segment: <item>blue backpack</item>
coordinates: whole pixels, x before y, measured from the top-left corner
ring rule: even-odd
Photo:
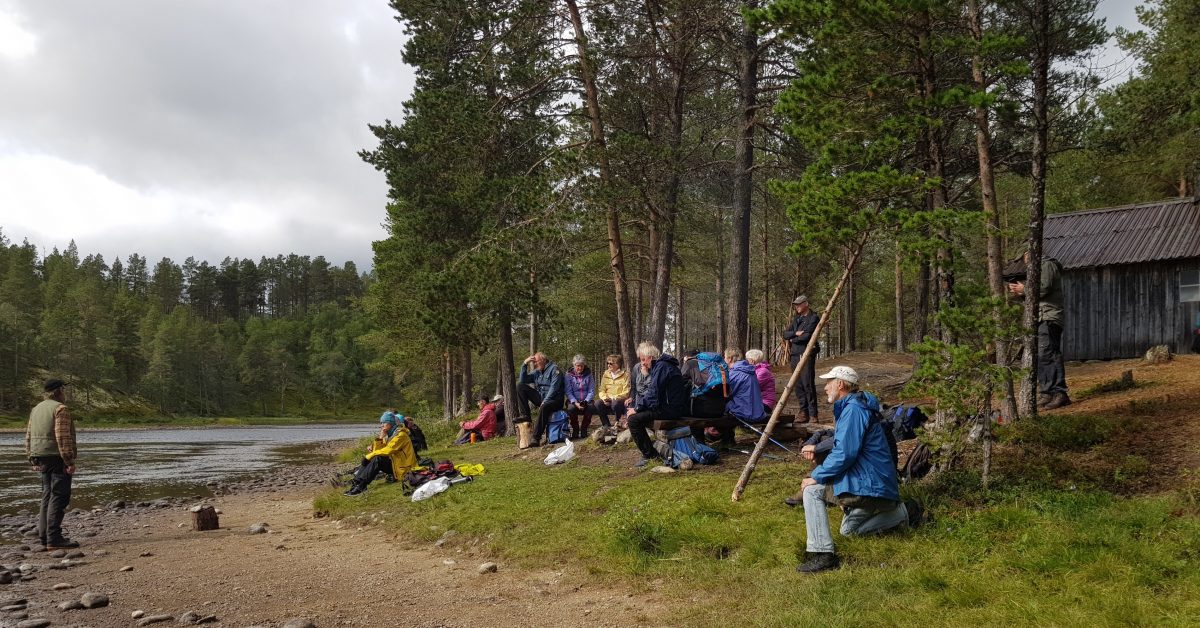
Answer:
[[[568,418],[568,412],[560,410],[551,415],[547,428],[547,442],[552,444],[564,442],[567,434]]]
[[[671,467],[677,467],[685,459],[690,459],[693,463],[707,465],[715,464],[719,459],[719,453],[711,447],[698,441],[692,434],[690,427],[683,426],[667,431],[666,435],[672,451]]]
[[[693,397],[699,397],[721,386],[721,396],[725,398],[729,397],[728,384],[728,366],[720,354],[713,352],[702,352],[696,356],[700,372],[708,377],[704,385],[693,389],[691,393]]]

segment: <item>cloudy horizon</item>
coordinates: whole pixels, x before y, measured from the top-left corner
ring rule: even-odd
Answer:
[[[14,243],[27,239],[45,252],[74,240],[82,254],[100,253],[109,261],[136,252],[154,261],[162,257],[219,262],[225,257],[253,258],[292,253],[323,257],[336,264],[352,260],[364,271],[372,266],[371,242],[382,238],[386,189],[385,180],[356,154],[376,144],[366,125],[399,119],[413,83],[413,71],[402,63],[403,29],[385,0],[283,0],[186,2],[182,0],[103,0],[81,3],[58,0],[0,0],[0,80],[6,96],[0,100],[0,231]],[[1132,8],[1114,0],[1103,0],[1100,7],[1110,26],[1138,27]],[[1110,46],[1097,63],[1116,66],[1115,75],[1127,74],[1130,64]]]

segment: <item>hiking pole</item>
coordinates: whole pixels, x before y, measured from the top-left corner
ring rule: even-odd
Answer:
[[[821,332],[827,323],[830,315],[861,254],[868,236],[864,234],[853,246],[848,263],[836,287],[811,336],[805,351],[796,366],[765,427],[763,432],[739,478],[731,497],[732,501],[738,502],[755,468],[758,459],[763,453],[770,434],[774,430],[786,402],[800,377],[800,373],[810,360],[815,360],[815,348]]]
[[[733,417],[737,420],[744,426],[749,429],[762,436],[766,436],[769,440],[772,443],[791,454],[796,455],[794,452],[775,439],[769,436],[762,431],[759,430],[747,422],[740,419],[741,418]]]

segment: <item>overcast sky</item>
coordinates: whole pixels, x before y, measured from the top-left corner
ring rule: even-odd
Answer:
[[[293,252],[371,267],[371,241],[381,239],[386,189],[381,175],[359,160],[356,151],[375,145],[366,124],[401,118],[401,104],[412,88],[412,72],[401,63],[402,29],[384,0],[0,0],[0,228],[11,241],[29,240],[47,251],[75,239],[82,253],[102,253],[107,260],[137,251],[154,261],[166,255],[180,262],[188,256],[218,262],[226,256],[253,257]],[[1118,0],[1100,0],[1109,26],[1137,27],[1131,4]],[[1098,61],[1124,75],[1131,66],[1112,50]]]

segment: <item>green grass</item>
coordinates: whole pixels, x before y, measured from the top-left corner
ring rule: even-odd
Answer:
[[[629,448],[605,449],[583,444],[580,460],[550,468],[541,463],[545,450],[520,460],[510,438],[468,447],[435,449],[430,457],[485,463],[487,474],[424,502],[412,503],[397,485],[375,484],[365,496],[351,499],[331,491],[315,500],[315,508],[336,517],[353,517],[362,512],[386,512],[385,522],[413,541],[428,544],[452,528],[449,546],[480,540],[498,558],[529,568],[570,563],[605,583],[628,583],[634,588],[654,579],[666,595],[679,601],[670,623],[706,625],[750,624],[755,626],[844,625],[949,626],[1015,624],[1066,625],[1189,625],[1200,615],[1200,524],[1194,491],[1158,496],[1120,497],[1102,491],[1032,488],[1030,478],[1000,476],[993,484],[1002,488],[983,495],[972,472],[951,473],[912,490],[928,500],[935,521],[917,530],[873,538],[835,538],[846,565],[839,571],[808,578],[793,571],[804,547],[803,513],[783,506],[780,499],[794,492],[807,467],[794,462],[761,465],[741,502],[731,503],[730,493],[745,457],[733,456],[717,467],[663,476],[627,468],[636,456]],[[1071,447],[1096,436],[1069,437],[1052,433],[1048,440]],[[841,515],[831,512],[835,531]]]

